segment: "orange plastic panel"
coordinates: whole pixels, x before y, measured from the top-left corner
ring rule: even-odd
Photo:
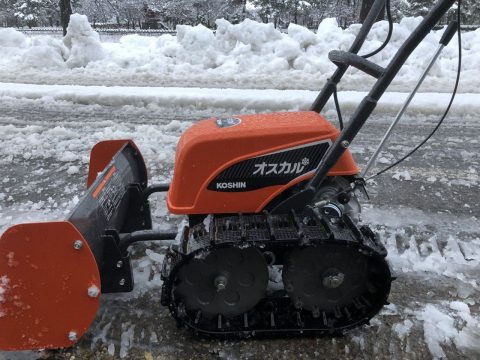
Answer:
[[[120,140],[110,140],[102,141],[94,145],[91,150],[90,157],[89,170],[87,182],[87,189],[91,186],[97,177],[98,174],[104,170],[111,161],[114,156],[128,143],[135,149],[140,153],[137,146],[132,140],[126,139]],[[143,161],[144,168],[145,166]],[[146,168],[145,171],[146,174]]]
[[[218,127],[215,118],[202,121],[195,124],[182,135],[177,147],[174,176],[167,198],[167,204],[170,211],[176,214],[235,213],[242,212],[259,212],[276,196],[299,181],[311,178],[311,174],[282,186],[273,186],[246,192],[219,192],[207,190],[207,186],[213,178],[227,167],[247,159],[280,150],[321,140],[335,141],[340,131],[316,112],[288,112],[286,113],[277,113],[235,116],[242,121],[237,125],[225,128]],[[346,151],[329,173],[330,176],[347,175],[354,175],[359,172],[350,152]]]
[[[36,223],[16,225],[7,230],[0,238],[0,349],[5,350],[48,349],[70,347],[85,333],[95,317],[99,305],[100,291],[100,275],[93,255],[87,243],[79,232],[69,221]],[[77,240],[77,249],[74,245]]]

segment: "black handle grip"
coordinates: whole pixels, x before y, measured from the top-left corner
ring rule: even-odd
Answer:
[[[442,37],[439,43],[445,46],[447,46],[457,31],[459,27],[457,21],[453,21],[451,22],[450,22]]]
[[[356,54],[349,52],[337,50],[334,50],[329,52],[328,56],[330,60],[338,66],[342,64],[345,65],[352,66],[378,79],[382,76],[385,71],[385,69],[378,65]]]

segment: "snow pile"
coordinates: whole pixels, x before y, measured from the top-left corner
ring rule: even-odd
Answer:
[[[344,30],[338,27],[335,19],[323,19],[316,33],[299,25],[289,24],[288,33],[282,33],[270,24],[259,23],[248,19],[238,24],[232,24],[223,19],[216,20],[216,33],[202,25],[194,26],[178,25],[177,36],[167,35],[156,37],[129,35],[120,38],[119,42],[100,42],[98,34],[92,30],[84,15],[73,14],[64,43],[47,36],[40,41],[33,37],[28,38],[12,29],[5,29],[5,39],[0,36],[0,50],[3,56],[0,60],[0,81],[122,85],[173,85],[222,87],[319,89],[336,68],[328,59],[328,52],[333,49],[348,50],[360,28],[357,24]],[[431,32],[407,62],[392,85],[392,90],[401,91],[411,89],[428,62],[430,54],[436,49],[443,30]],[[446,48],[422,89],[447,92],[451,90],[457,64],[456,38]],[[464,33],[464,73],[461,91],[478,92],[480,81],[476,72],[480,65],[480,30]],[[394,34],[390,43],[381,53],[373,57],[373,61],[385,66],[422,18],[407,18],[394,25]],[[382,21],[375,24],[361,53],[369,52],[377,48],[384,40],[388,30],[388,22]],[[348,80],[341,85],[346,89],[364,90],[370,87],[374,79],[355,69],[349,69]],[[22,60],[27,53],[29,60]]]
[[[0,29],[0,47],[8,47],[19,48],[24,47],[27,45],[27,41],[26,36],[19,32],[11,28],[3,28],[5,29]]]
[[[423,321],[424,338],[430,352],[435,359],[446,358],[442,345],[450,345],[453,343],[459,350],[470,350],[476,352],[480,351],[480,344],[478,340],[480,337],[480,319],[473,317],[470,312],[469,306],[462,302],[454,301],[449,304],[449,309],[440,309],[432,304],[428,304],[421,310],[416,313],[419,320]]]
[[[95,32],[91,27],[86,16],[78,14],[71,15],[69,24],[67,30],[67,34],[64,38],[64,44],[71,50],[67,61],[66,62],[70,68],[83,67],[92,61],[102,60],[106,55],[104,50],[100,42],[98,33]]]
[[[306,28],[302,26],[292,23],[290,23],[288,29],[288,34],[293,40],[297,42],[302,49],[305,49],[312,45],[319,43],[319,38],[312,32]]]
[[[40,37],[36,38],[32,38],[30,45],[23,54],[22,59],[20,63],[23,69],[59,69],[65,69],[66,67],[65,61],[68,57],[69,51],[67,47],[59,40],[48,37]]]
[[[190,26],[182,25],[177,25],[177,42],[181,45],[186,49],[195,51],[199,51],[203,49],[207,49],[213,42],[215,37],[212,31],[201,24],[194,27]]]

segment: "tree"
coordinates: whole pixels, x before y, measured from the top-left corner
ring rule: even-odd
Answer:
[[[22,25],[27,25],[28,27],[32,27],[37,26],[42,13],[42,6],[41,1],[37,0],[18,0],[14,5],[14,13],[15,17],[19,20]]]
[[[113,8],[110,3],[104,0],[82,0],[79,5],[79,11],[87,16],[90,22],[93,23],[94,28],[98,22],[105,23],[109,21],[112,17]]]
[[[72,9],[70,0],[59,0],[60,16],[60,21],[63,31],[63,35],[65,36],[67,32],[67,28],[70,20],[70,16],[72,13]]]
[[[15,5],[16,1],[14,0],[0,0],[0,26],[8,27],[9,26],[18,26],[19,24],[19,20],[15,15]]]
[[[480,25],[480,2],[477,0],[464,0],[462,3],[462,21],[466,24]]]

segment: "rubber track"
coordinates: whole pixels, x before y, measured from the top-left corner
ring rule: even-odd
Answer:
[[[210,221],[199,224],[190,229],[186,227],[180,244],[170,249],[164,261],[162,272],[163,283],[161,301],[162,305],[167,306],[179,325],[185,325],[199,335],[221,338],[269,337],[324,335],[342,334],[351,329],[368,323],[370,319],[378,313],[387,301],[392,280],[388,264],[385,259],[387,254],[385,248],[377,240],[373,232],[367,227],[357,228],[348,217],[344,217],[335,226],[316,213],[302,217],[302,222],[295,213],[284,215],[275,215],[263,214],[209,217]],[[174,299],[173,290],[179,268],[195,256],[202,256],[218,248],[254,246],[263,251],[272,251],[278,256],[276,264],[282,264],[285,257],[291,250],[298,247],[328,245],[331,249],[332,245],[342,248],[356,249],[374,263],[377,271],[372,290],[365,296],[353,299],[349,305],[329,312],[322,312],[315,317],[310,311],[295,308],[285,291],[270,293],[252,309],[243,315],[228,319],[220,315],[213,318],[206,318],[198,311],[186,310],[179,300]],[[204,223],[208,224],[207,230]]]

